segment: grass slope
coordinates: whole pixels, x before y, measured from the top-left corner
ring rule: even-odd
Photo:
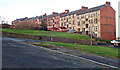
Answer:
[[[99,55],[111,57],[120,58],[119,54],[118,56],[118,51],[120,51],[120,49],[114,48],[105,47],[97,46],[83,45],[74,44],[66,43],[52,42],[40,42],[41,44],[46,43],[46,44],[50,44],[58,46],[62,46],[67,48],[74,49],[85,52]]]
[[[64,32],[59,32],[47,31],[35,30],[31,30],[17,29],[2,29],[3,32],[7,32],[20,34],[31,35],[45,36],[57,37],[66,38],[76,39],[81,40],[90,40],[90,37],[86,35],[76,34],[72,34]]]

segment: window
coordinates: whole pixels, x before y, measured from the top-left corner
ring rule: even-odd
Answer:
[[[68,19],[67,17],[67,21],[68,23]]]
[[[64,23],[64,26],[66,26],[66,23]]]
[[[97,13],[96,11],[96,15],[99,15]]]
[[[53,26],[54,28],[54,25]]]
[[[95,31],[98,31],[98,27],[96,25],[94,28]]]
[[[63,23],[61,23],[61,26],[63,26]]]
[[[91,14],[89,14],[89,17],[91,17]]]
[[[74,19],[74,14],[73,17]]]
[[[88,28],[88,24],[86,24],[86,28]]]
[[[91,14],[91,18],[93,15],[94,14]]]
[[[53,19],[53,24],[54,22],[54,17]]]
[[[90,19],[89,22],[90,23],[91,23]]]
[[[82,21],[82,24],[85,24],[85,21]]]
[[[92,31],[92,27],[89,27],[89,31]]]
[[[69,19],[71,19],[71,16],[69,16]]]
[[[61,20],[62,21],[63,21],[62,17]]]
[[[86,18],[86,21],[88,21],[88,18]]]
[[[78,27],[80,24],[80,22],[78,22]]]
[[[94,19],[94,23],[97,23],[97,19],[98,18]]]
[[[85,28],[82,28],[82,32],[85,32]]]
[[[80,19],[80,15],[76,18]]]
[[[91,19],[91,23],[93,23],[93,19]]]
[[[69,28],[69,25],[67,23],[67,28]]]
[[[49,25],[50,27],[50,22]]]
[[[82,18],[84,18],[84,15],[82,15]]]
[[[96,13],[94,13],[94,16],[96,16]]]
[[[73,30],[76,30],[74,28],[73,26]]]
[[[64,16],[64,21],[66,19]]]
[[[74,22],[73,20],[73,24],[74,26]]]

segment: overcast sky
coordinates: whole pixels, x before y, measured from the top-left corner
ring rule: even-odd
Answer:
[[[81,6],[87,6],[89,8],[95,7],[101,5],[105,4],[106,1],[112,2],[111,3],[111,5],[116,12],[116,23],[118,27],[118,1],[120,1],[120,0],[4,0],[0,0],[0,16],[3,17],[4,17],[4,19],[8,21],[9,24],[11,24],[11,20],[12,21],[18,18],[31,17],[39,16],[45,14],[43,13],[47,13],[47,15],[52,14],[52,12],[58,12],[58,13],[62,12],[66,9],[69,9],[71,11],[78,10],[76,9],[81,9]]]

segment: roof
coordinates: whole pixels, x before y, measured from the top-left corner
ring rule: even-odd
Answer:
[[[106,6],[105,4],[103,5],[102,5],[88,9],[84,10],[83,11],[79,13],[78,12],[81,10],[83,9],[80,9],[75,11],[70,12],[61,16],[62,17],[75,14],[76,13],[77,13],[79,14],[76,15],[80,15],[83,14],[88,13],[99,10]]]
[[[79,11],[83,9],[78,9],[80,10],[76,10],[63,15],[60,17],[69,16],[67,15],[72,15],[79,12]]]
[[[50,18],[58,16],[65,13],[66,12],[61,12],[63,13],[59,13],[49,17]]]
[[[62,17],[75,14],[78,13],[77,15],[79,15],[92,12],[95,11],[97,11],[101,9],[107,5],[105,4],[103,5],[102,5],[88,9],[81,11],[83,12],[77,13],[81,10],[83,9],[76,10],[68,13],[61,16]],[[39,19],[43,17],[41,16],[35,16],[37,17],[26,18],[22,18],[14,20],[16,21],[20,21],[27,20],[31,20],[32,19],[33,20],[37,18]],[[55,14],[51,14],[47,16],[43,16],[45,17],[43,18],[48,17],[50,18],[58,16],[66,12],[61,12],[63,13]]]
[[[14,20],[16,21],[21,21],[25,19],[26,18],[21,18],[19,19]]]
[[[37,18],[39,19],[43,17],[41,16],[37,16],[35,17],[27,18],[23,18],[17,19],[14,21],[18,21],[29,20],[33,20]]]
[[[84,10],[81,12],[76,15],[79,15],[92,12],[95,11],[97,11],[101,9],[107,5],[104,5],[106,4],[102,5],[88,9]]]

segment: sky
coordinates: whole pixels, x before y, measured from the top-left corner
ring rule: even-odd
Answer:
[[[43,15],[45,13],[47,13],[47,15],[52,14],[52,12],[56,12],[60,13],[64,11],[66,10],[64,9],[70,9],[68,10],[72,11],[76,10],[81,9],[81,6],[85,6],[89,8],[95,7],[101,5],[105,4],[106,1],[111,2],[111,5],[116,12],[116,27],[117,37],[118,35],[118,3],[120,0],[0,0],[0,19],[2,16],[2,20],[3,18],[8,21],[9,24],[11,24],[11,22],[15,20],[15,19],[27,17],[33,17]]]

